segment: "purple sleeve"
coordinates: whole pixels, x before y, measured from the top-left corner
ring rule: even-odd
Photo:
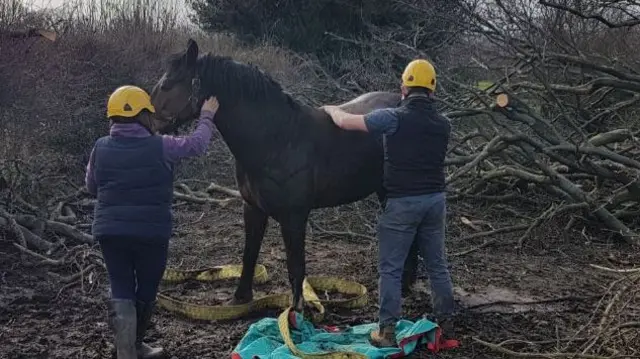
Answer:
[[[97,193],[97,185],[95,179],[95,175],[93,169],[94,164],[94,160],[95,146],[94,146],[91,152],[89,160],[86,168],[85,183],[87,189],[89,193],[95,196]]]
[[[212,137],[214,127],[213,122],[214,112],[202,111],[198,122],[197,127],[191,135],[183,136],[177,136],[163,135],[163,141],[164,153],[167,160],[174,163],[184,158],[199,156],[204,154]]]

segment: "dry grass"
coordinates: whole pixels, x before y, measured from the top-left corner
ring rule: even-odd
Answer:
[[[155,0],[135,1],[111,0],[99,1],[72,1],[49,13],[30,13],[18,0],[0,3],[0,30],[17,30],[35,26],[58,31],[58,41],[52,43],[42,38],[0,39],[0,130],[4,136],[0,146],[0,160],[21,159],[32,163],[36,161],[72,178],[75,183],[82,180],[85,163],[94,141],[108,131],[107,122],[104,116],[106,101],[111,91],[122,84],[134,84],[150,90],[162,73],[165,58],[169,54],[183,49],[189,37],[196,39],[202,51],[231,56],[241,61],[252,62],[271,74],[289,91],[304,100],[317,97],[317,89],[327,85],[315,63],[268,44],[254,47],[241,46],[233,37],[221,35],[206,35],[180,24],[175,13],[174,3]],[[211,156],[196,160],[198,165],[207,168],[220,161]],[[202,178],[207,177],[207,171],[190,171]],[[226,151],[224,144],[216,143],[215,150]],[[230,158],[226,152],[222,158]]]

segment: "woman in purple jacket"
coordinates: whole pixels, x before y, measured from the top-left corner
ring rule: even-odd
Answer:
[[[115,90],[108,100],[107,117],[111,120],[110,135],[99,138],[92,149],[86,173],[86,185],[89,192],[97,197],[92,232],[101,247],[111,286],[110,324],[115,336],[117,359],[158,358],[164,355],[164,349],[151,347],[142,342],[155,304],[158,286],[166,267],[168,244],[172,230],[173,165],[181,159],[205,154],[214,129],[213,118],[218,108],[218,103],[215,97],[210,98],[203,104],[196,130],[191,135],[183,137],[154,135],[153,127],[155,110],[147,93],[139,87],[125,85]]]

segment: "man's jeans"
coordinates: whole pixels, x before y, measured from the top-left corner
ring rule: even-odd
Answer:
[[[446,196],[443,192],[431,194],[398,198],[388,198],[384,211],[380,218],[378,225],[379,253],[379,326],[393,325],[400,319],[402,312],[401,279],[405,262],[414,239],[418,242],[418,246],[421,254],[424,259],[431,286],[434,313],[438,318],[453,314],[454,306],[452,283],[445,252]]]

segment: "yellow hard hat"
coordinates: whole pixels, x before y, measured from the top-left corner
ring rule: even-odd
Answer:
[[[150,97],[147,92],[140,88],[139,87],[127,85],[118,88],[110,95],[107,106],[107,117],[110,118],[114,116],[129,117],[134,117],[144,109],[148,110],[152,113],[155,113],[155,109],[151,103]]]
[[[435,70],[432,64],[426,60],[422,59],[418,59],[410,62],[405,69],[402,76],[402,82],[404,86],[411,87],[422,87],[427,88],[434,92],[436,87],[436,75]]]

